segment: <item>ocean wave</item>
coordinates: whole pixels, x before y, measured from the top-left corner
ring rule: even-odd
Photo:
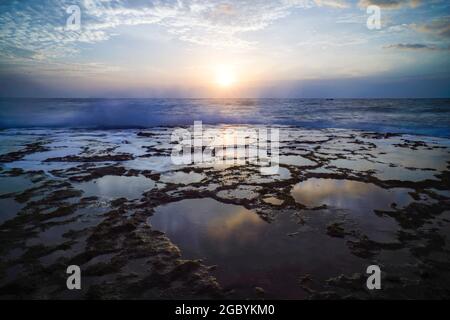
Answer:
[[[450,137],[450,99],[373,99],[337,99],[333,100],[323,99],[1,99],[0,104],[0,128],[24,128],[28,127],[61,128],[65,127],[78,128],[141,128],[159,126],[178,126],[191,125],[195,121],[201,121],[206,124],[265,124],[298,126],[308,128],[341,128],[367,130],[381,132],[405,133],[445,137]]]

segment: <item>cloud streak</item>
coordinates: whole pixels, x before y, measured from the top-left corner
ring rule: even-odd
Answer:
[[[432,20],[430,23],[417,25],[412,25],[412,28],[418,32],[430,34],[436,36],[447,39],[450,39],[450,16],[444,16],[446,17],[442,17]]]
[[[360,0],[358,5],[362,8],[366,8],[370,5],[376,5],[380,7],[380,8],[389,9],[397,9],[405,7],[415,8],[421,5],[422,4],[422,0]]]
[[[434,45],[430,45],[418,43],[398,43],[400,44],[395,44],[387,45],[382,48],[387,49],[392,49],[409,50],[413,50],[418,51],[422,50],[431,51],[442,51],[449,50],[449,48],[448,47],[444,48],[435,46]]]

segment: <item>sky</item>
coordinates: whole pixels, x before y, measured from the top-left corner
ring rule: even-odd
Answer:
[[[215,1],[199,0],[25,0],[1,0],[0,5],[0,97],[135,98],[227,98],[404,98],[450,97],[450,0],[239,0]],[[380,10],[380,29],[368,28],[367,21],[373,18],[374,11],[367,12],[368,6]],[[78,7],[80,13],[79,20],[74,17]]]

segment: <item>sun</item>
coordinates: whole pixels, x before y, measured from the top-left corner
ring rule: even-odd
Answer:
[[[228,88],[233,86],[236,82],[237,81],[236,74],[232,67],[224,65],[223,65],[216,67],[215,76],[215,82],[219,87],[224,88]]]

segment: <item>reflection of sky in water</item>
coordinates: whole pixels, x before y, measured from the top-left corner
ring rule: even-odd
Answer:
[[[83,196],[87,197],[91,196],[95,196],[113,199],[124,197],[130,199],[136,199],[141,197],[142,193],[155,187],[155,182],[148,178],[141,176],[134,177],[120,176],[104,176],[104,177],[91,181],[78,184],[74,186],[83,191]]]
[[[297,166],[313,166],[317,165],[317,163],[303,157],[299,156],[280,156],[280,164],[283,164]]]
[[[342,258],[347,252],[344,244],[328,241],[327,235],[316,233],[307,233],[293,237],[288,235],[297,231],[299,227],[293,218],[285,214],[279,215],[275,221],[270,224],[264,221],[255,213],[240,206],[222,203],[212,199],[189,199],[157,207],[154,215],[148,219],[154,229],[165,232],[171,241],[179,247],[184,258],[195,259],[204,259],[206,264],[219,266],[214,273],[223,287],[235,289],[237,293],[247,297],[252,294],[255,286],[264,287],[269,298],[272,294],[278,297],[287,298],[298,298],[303,294],[298,285],[298,278],[301,273],[315,271],[319,275],[328,261],[339,261],[335,267],[340,268],[342,264],[354,261],[352,257]],[[328,252],[324,257],[323,252]]]
[[[10,177],[6,176],[0,176],[0,195],[5,194],[19,192],[23,191],[29,187],[33,185],[30,179],[26,177],[22,176],[14,176]]]
[[[300,183],[294,186],[291,193],[295,200],[302,204],[313,207],[320,206],[324,204],[341,209],[359,210],[370,211],[376,209],[388,209],[393,202],[400,206],[404,206],[413,200],[407,192],[413,190],[394,188],[396,189],[384,189],[371,184],[348,180],[320,179],[313,178]]]
[[[374,176],[381,180],[396,180],[411,181],[415,182],[429,179],[432,180],[436,180],[438,179],[434,176],[438,173],[436,171],[424,170],[411,170],[401,166],[390,167],[389,163],[382,163],[369,161],[364,159],[353,160],[341,159],[330,161],[330,166],[335,166],[339,168],[343,168],[356,171],[364,171],[373,170],[375,171]]]
[[[333,210],[338,209],[346,213],[347,219],[358,224],[358,225],[372,240],[386,242],[395,240],[398,227],[397,223],[392,218],[380,218],[372,210],[393,210],[391,204],[395,203],[400,208],[405,206],[414,201],[408,193],[413,190],[400,188],[388,189],[384,189],[372,184],[365,183],[347,180],[321,179],[312,178],[297,184],[293,187],[291,194],[297,202],[312,207],[317,207],[325,204]]]
[[[166,183],[187,184],[196,183],[202,181],[205,177],[205,175],[203,174],[198,173],[194,172],[190,172],[188,173],[179,171],[177,172],[172,172],[164,174],[161,175],[160,180],[162,182]]]
[[[0,224],[12,218],[17,215],[17,214],[24,206],[24,205],[17,202],[13,199],[11,198],[7,198],[5,199],[0,199]]]
[[[25,161],[44,161],[48,159],[53,158],[63,157],[77,155],[81,152],[81,148],[77,147],[59,147],[59,148],[48,151],[40,152],[33,153],[25,156],[22,160]]]
[[[261,175],[265,172],[258,171],[260,172],[249,172],[247,178],[246,177],[246,182],[250,184],[267,183],[272,182],[276,180],[284,180],[289,179],[292,177],[290,172],[289,169],[282,167],[278,167],[276,174],[265,175]],[[261,167],[262,170],[264,170],[264,167]]]
[[[28,171],[39,171],[41,170],[50,175],[49,171],[54,170],[68,169],[78,165],[78,163],[64,162],[52,162],[32,161],[21,160],[7,163],[3,165],[5,169],[19,168]],[[109,164],[105,162],[103,163],[97,163],[98,165],[102,164],[103,166]]]
[[[3,144],[4,142],[4,140],[2,140],[2,144],[0,146],[0,155],[9,153],[14,152],[16,152],[24,148],[20,145],[11,145]]]
[[[0,133],[0,141],[1,139],[0,148],[0,154],[6,154],[11,152],[15,152],[23,149],[23,145],[29,143],[33,142],[37,139],[35,136],[28,134],[24,134],[15,130],[6,130]]]
[[[6,198],[0,199],[0,224],[10,219],[15,217],[25,204],[18,203],[14,200],[14,196],[30,188],[34,187],[38,187],[38,183],[33,183],[30,177],[24,176],[0,176],[0,195],[4,195],[11,194]]]
[[[435,150],[420,149],[416,150],[412,150],[408,148],[395,148],[394,146],[390,146],[383,150],[386,154],[378,155],[379,160],[384,162],[397,164],[398,165],[402,165],[403,167],[422,168],[430,168],[440,170],[444,170],[447,166],[447,161],[449,161],[450,155],[448,151],[439,149]]]
[[[123,166],[128,169],[146,170],[150,170],[154,171],[159,172],[176,169],[177,167],[172,164],[171,157],[167,156],[153,156],[148,158],[137,158],[133,160],[123,162]]]

